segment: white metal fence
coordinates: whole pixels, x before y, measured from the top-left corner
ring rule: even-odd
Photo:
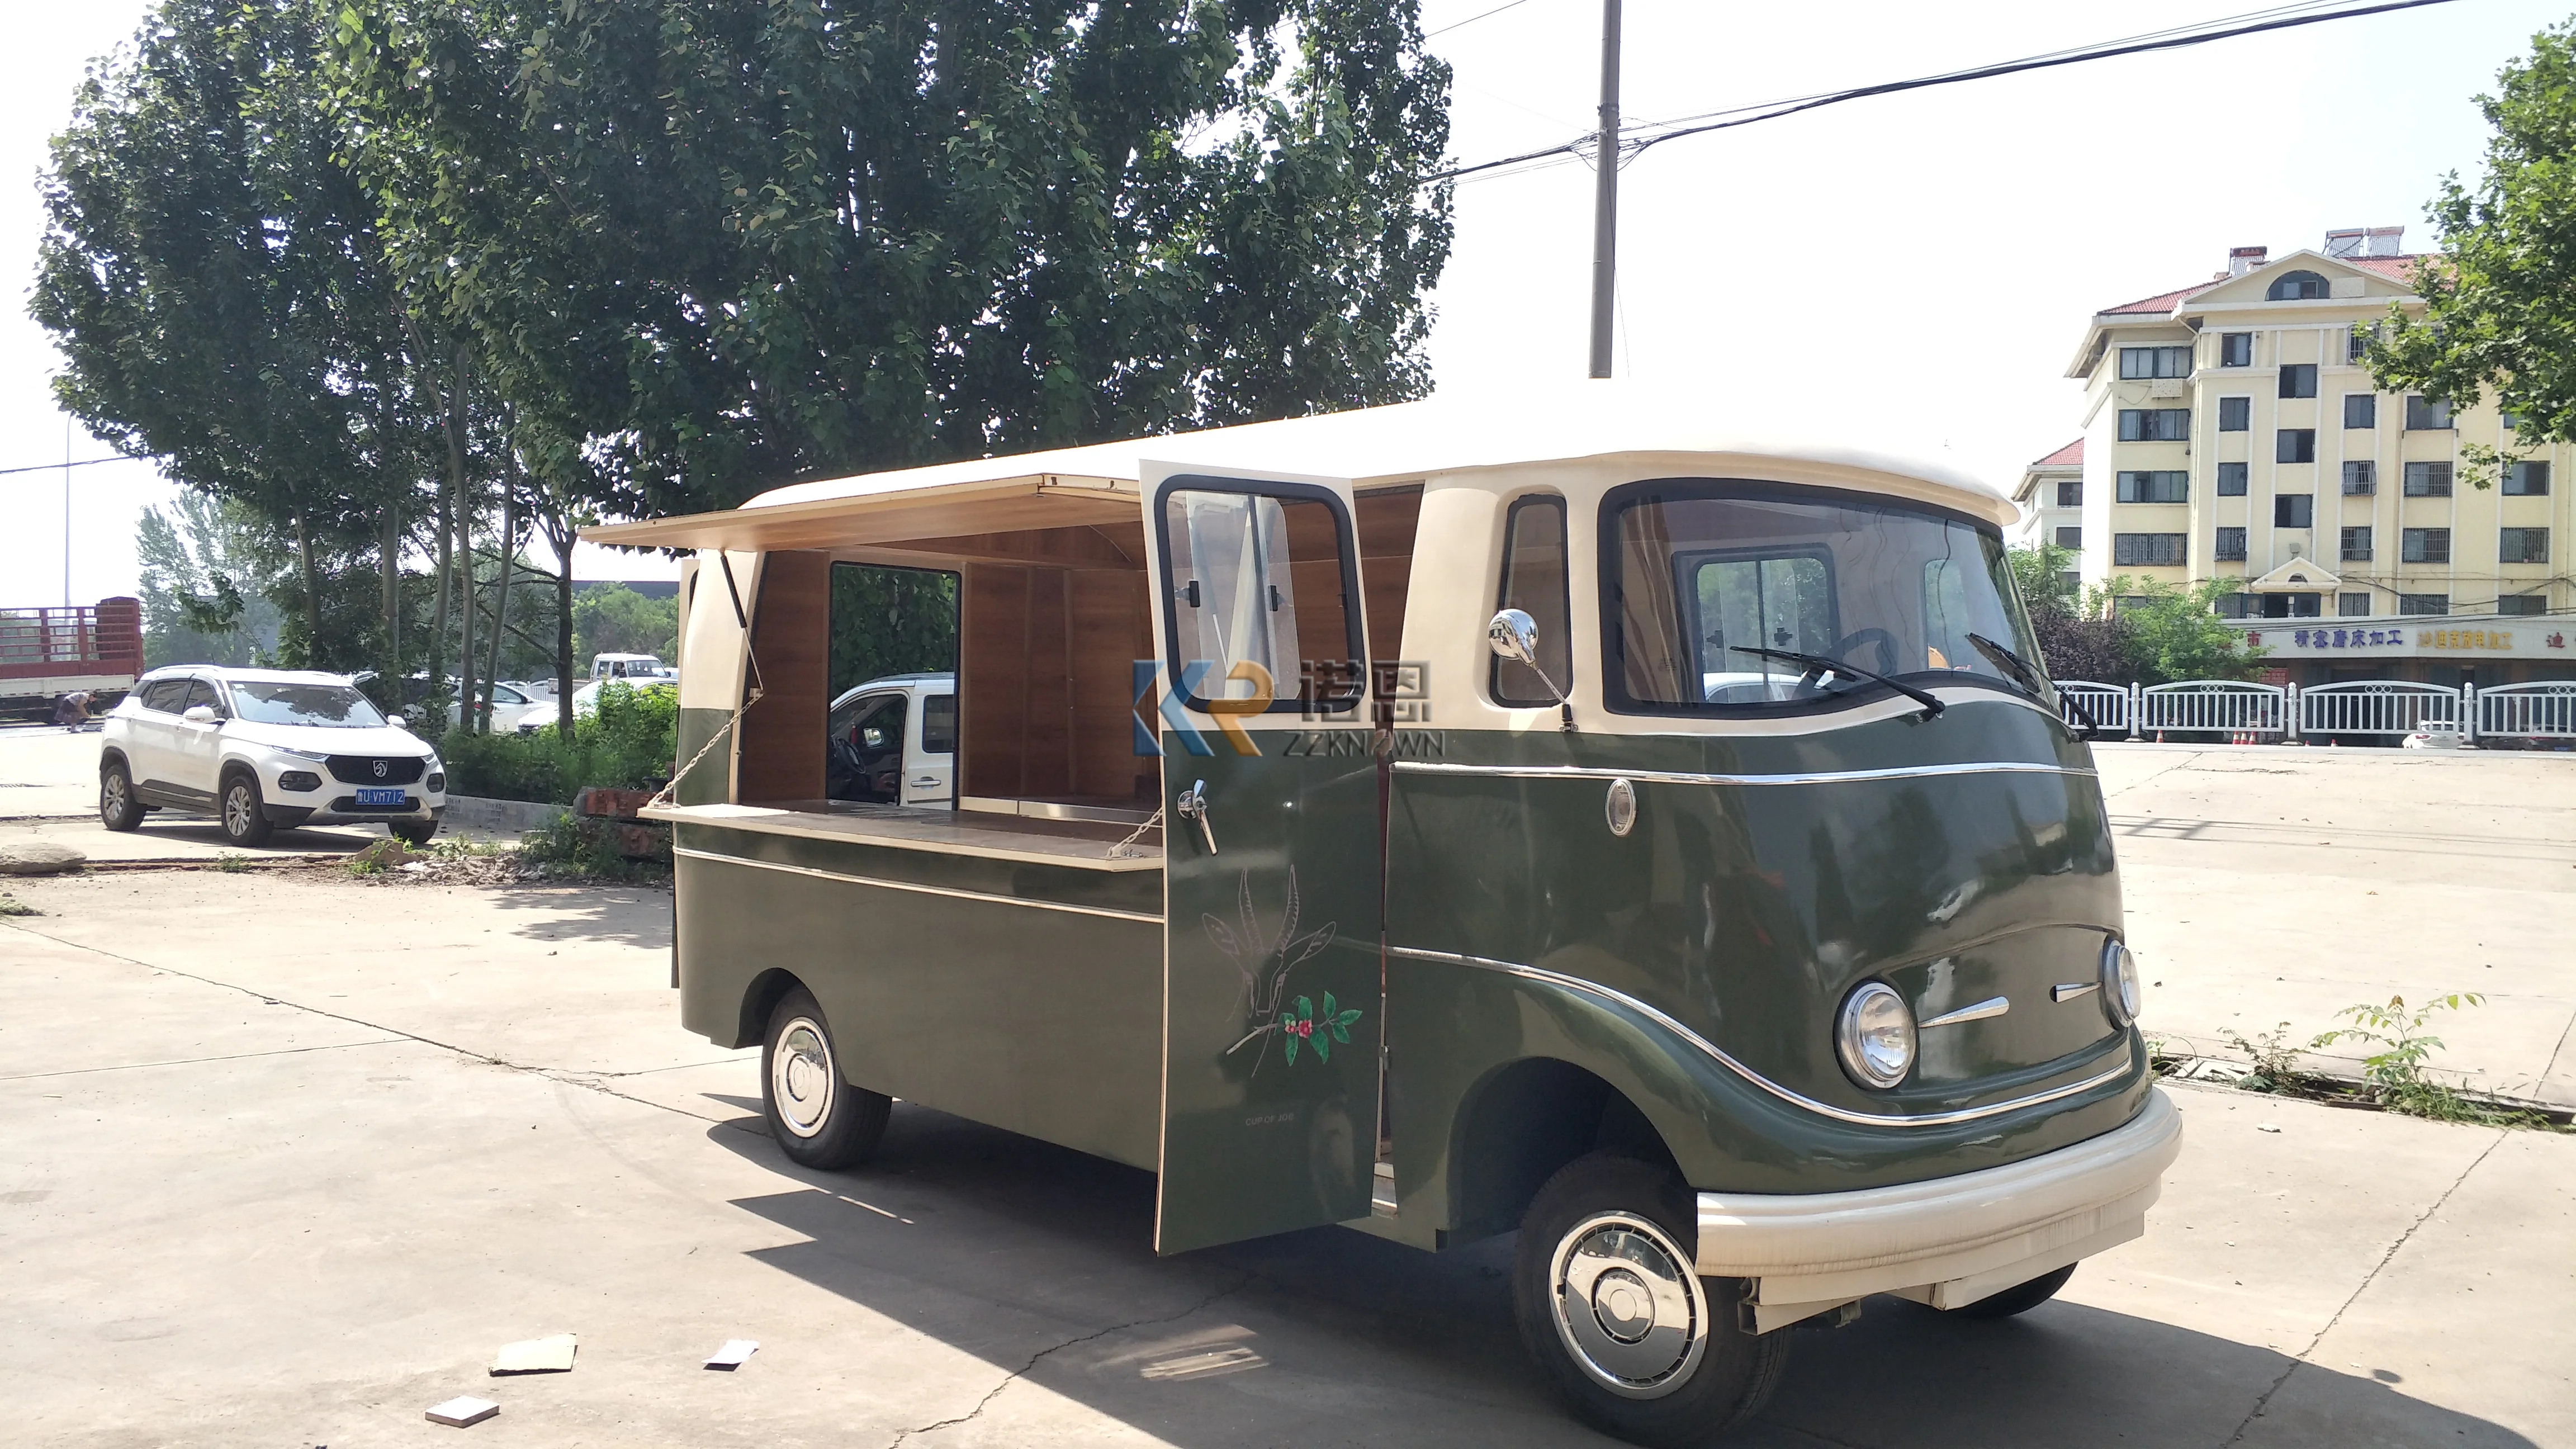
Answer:
[[[2474,707],[2468,712],[2476,735],[2558,738],[2576,738],[2576,682],[2557,681],[2493,687],[2474,691]]]
[[[2423,730],[2460,731],[2462,690],[2440,685],[2398,681],[2368,681],[2315,686],[2296,691],[2298,732],[2302,737],[2334,735],[2409,735]]]
[[[2165,730],[2281,736],[2285,731],[2287,691],[2281,686],[2229,681],[2189,681],[2141,688],[2138,692],[2135,732],[2142,735]]]
[[[2083,715],[2088,715],[2102,735],[2121,736],[2132,731],[2134,686],[2114,685],[2082,680],[2056,680],[2056,688],[2061,700],[2061,715],[2070,727],[2079,727],[2084,721],[2075,706],[2080,706]]]

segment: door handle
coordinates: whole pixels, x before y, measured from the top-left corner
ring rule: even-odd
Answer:
[[[910,783],[913,788],[935,788],[943,782],[935,777],[923,777],[914,779]]]
[[[1183,793],[1176,802],[1176,809],[1182,818],[1193,821],[1198,825],[1209,854],[1217,854],[1217,846],[1214,840],[1207,802],[1204,793],[1204,780],[1195,781],[1190,790]]]

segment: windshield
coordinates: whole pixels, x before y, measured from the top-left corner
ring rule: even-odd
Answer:
[[[230,685],[237,718],[248,722],[342,728],[370,728],[385,726],[385,718],[363,694],[349,686],[305,683],[237,682]]]
[[[1609,693],[1616,706],[1647,712],[1722,712],[1802,705],[1868,683],[1863,676],[1825,671],[1788,655],[1811,655],[1922,686],[1973,680],[2021,692],[2018,680],[1969,638],[1978,635],[2038,667],[2038,653],[2013,588],[2003,543],[1995,531],[1930,507],[1760,482],[1678,481],[1634,485],[1614,492],[1605,504],[1605,614],[1611,625]]]

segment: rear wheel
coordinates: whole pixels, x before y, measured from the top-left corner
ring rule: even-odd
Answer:
[[[771,1011],[762,1057],[763,1106],[771,1131],[787,1156],[800,1165],[825,1171],[852,1167],[873,1154],[886,1128],[892,1102],[888,1096],[852,1086],[843,1074],[832,1034],[817,1001],[803,987],[790,990]]]
[[[2023,1313],[2049,1300],[2071,1279],[2076,1266],[2071,1264],[1972,1303],[1946,1311],[1948,1316],[1965,1319],[1999,1319]]]
[[[264,803],[256,778],[246,772],[237,772],[224,779],[219,799],[220,827],[228,842],[239,847],[256,848],[267,844],[272,828],[264,813]]]
[[[1576,1160],[1543,1186],[1522,1222],[1514,1273],[1516,1315],[1524,1344],[1578,1415],[1607,1433],[1657,1449],[1709,1445],[1767,1401],[1785,1367],[1788,1345],[1783,1334],[1755,1336],[1737,1326],[1741,1290],[1732,1279],[1703,1280],[1694,1273],[1695,1208],[1689,1191],[1662,1167],[1607,1151]]]
[[[144,811],[136,795],[128,767],[121,758],[109,760],[101,769],[99,807],[102,823],[109,831],[124,832],[135,830],[141,822]]]

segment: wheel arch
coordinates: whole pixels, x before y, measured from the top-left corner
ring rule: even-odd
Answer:
[[[103,744],[101,750],[98,769],[102,775],[110,764],[122,765],[127,769],[129,781],[133,780],[131,760],[119,744]]]
[[[1525,1056],[1493,1067],[1475,1082],[1461,1100],[1451,1128],[1452,1241],[1469,1241],[1514,1229],[1546,1181],[1571,1161],[1607,1148],[1626,1152],[1680,1175],[1675,1153],[1643,1109],[1625,1092],[1600,1075],[1576,1063],[1552,1056]]]
[[[769,1016],[781,999],[791,991],[800,988],[811,990],[794,972],[782,967],[770,967],[757,974],[747,985],[742,993],[737,1020],[736,1038],[730,1045],[736,1048],[760,1044],[765,1040]]]

